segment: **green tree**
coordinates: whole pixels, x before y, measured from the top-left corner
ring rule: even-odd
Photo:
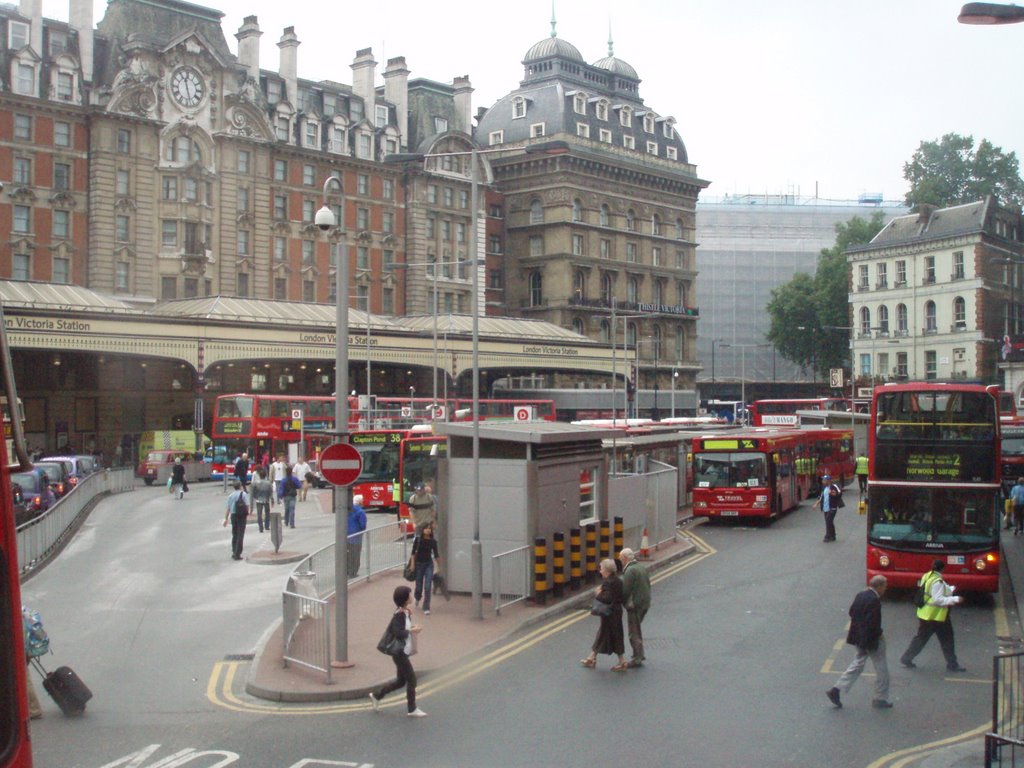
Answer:
[[[983,138],[975,150],[973,137],[951,133],[934,142],[922,141],[909,162],[904,164],[903,175],[910,185],[905,202],[916,209],[925,204],[943,207],[976,201],[990,194],[995,195],[1001,203],[1024,204],[1024,182],[1021,178],[1018,160],[1014,152],[1006,153]]]
[[[856,216],[847,222],[836,224],[836,245],[821,251],[814,276],[804,273],[796,273],[791,281],[773,290],[768,306],[771,327],[766,335],[782,356],[803,367],[812,367],[816,376],[825,377],[830,368],[844,367],[849,361],[848,343],[850,322],[848,312],[849,279],[845,251],[850,247],[867,243],[884,227],[884,214],[877,210],[869,220]]]

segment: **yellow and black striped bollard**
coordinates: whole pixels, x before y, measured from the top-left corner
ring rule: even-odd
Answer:
[[[548,584],[548,571],[546,539],[542,537],[535,538],[534,587],[534,600],[539,604],[546,604]]]
[[[571,585],[573,589],[578,589],[583,579],[582,548],[582,541],[581,530],[578,528],[570,528],[570,571]]]
[[[613,551],[611,556],[617,558],[618,553],[624,548],[624,522],[622,517],[613,517]]]
[[[562,597],[566,580],[565,571],[565,536],[563,532],[554,532],[553,537],[552,571],[553,589],[555,597]]]
[[[595,523],[589,523],[585,529],[586,553],[586,582],[592,582],[595,578],[598,571],[597,544],[597,532]]]
[[[599,521],[600,529],[600,559],[605,559],[611,557],[611,525],[609,521],[605,520]]]

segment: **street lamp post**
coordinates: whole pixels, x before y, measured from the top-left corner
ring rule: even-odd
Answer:
[[[671,417],[674,419],[676,415],[675,404],[675,399],[676,381],[679,374],[677,368],[679,364],[678,361],[675,366],[672,367],[671,382]]]
[[[323,183],[323,207],[315,214],[315,224],[323,231],[329,231],[337,223],[341,236],[335,275],[336,311],[335,380],[335,432],[338,441],[345,441],[348,434],[349,409],[348,404],[348,314],[349,308],[348,283],[348,257],[344,218],[344,189],[342,179],[332,174]],[[353,665],[348,660],[348,635],[347,618],[348,610],[347,569],[347,533],[348,519],[352,504],[351,486],[339,487],[333,487],[333,505],[335,516],[335,583],[336,592],[335,615],[335,654],[332,666],[345,668]],[[340,198],[341,221],[336,223],[334,214],[328,206],[328,188],[332,183],[337,185]]]

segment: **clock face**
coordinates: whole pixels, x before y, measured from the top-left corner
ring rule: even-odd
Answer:
[[[196,70],[186,67],[178,70],[172,75],[171,89],[174,99],[181,105],[187,107],[195,107],[201,102],[205,92],[205,85],[200,75]]]

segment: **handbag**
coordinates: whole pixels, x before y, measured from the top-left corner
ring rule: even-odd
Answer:
[[[389,623],[389,625],[377,645],[377,650],[386,655],[395,656],[404,651],[405,645],[405,641],[398,638],[393,634]]]
[[[595,599],[592,604],[590,611],[591,615],[602,617],[606,617],[611,616],[613,608],[611,603],[605,603]]]
[[[415,581],[415,567],[413,563],[413,559],[411,556],[405,565],[403,572],[404,579],[411,582]]]
[[[167,484],[167,488],[168,492],[173,492],[172,485],[173,481],[173,477],[168,477]]]

